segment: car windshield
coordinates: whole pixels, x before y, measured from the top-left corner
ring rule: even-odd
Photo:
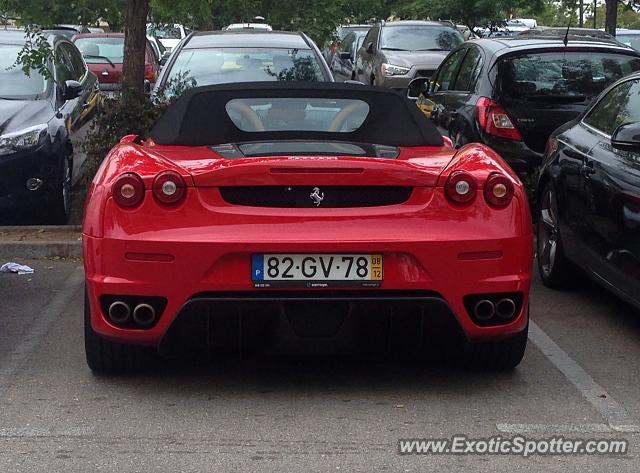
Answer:
[[[618,33],[615,38],[622,43],[635,49],[640,51],[640,34],[624,34]]]
[[[502,92],[506,97],[515,100],[534,100],[551,101],[564,100],[587,101],[601,93],[611,83],[635,71],[640,70],[640,59],[629,55],[606,54],[599,52],[550,52],[548,53],[529,54],[508,59],[502,61],[499,67],[500,81]]]
[[[369,113],[369,106],[365,101],[354,99],[302,98],[244,98],[230,100],[225,107],[228,115],[236,127],[245,132],[300,131],[342,133],[348,133],[358,130],[365,120]]]
[[[74,42],[83,55],[87,63],[106,63],[110,61],[113,63],[123,63],[124,51],[124,37],[86,37],[79,38]]]
[[[29,76],[25,75],[21,67],[13,67],[19,53],[23,47],[19,45],[4,45],[0,44],[0,99],[29,100],[39,99],[44,97],[49,87],[49,81],[41,74],[35,70],[31,70]]]
[[[382,28],[381,45],[381,49],[400,50],[423,51],[438,50],[449,51],[462,44],[464,40],[461,34],[453,28],[436,26],[410,26],[389,26]]]
[[[172,26],[162,25],[152,25],[147,29],[147,33],[160,39],[181,39],[181,35],[180,28]]]
[[[262,81],[293,81],[316,82],[325,80],[318,62],[311,50],[288,49],[246,48],[210,48],[206,49],[190,49],[182,50],[172,66],[168,76],[168,83],[185,80],[196,86],[210,85],[224,83]]]

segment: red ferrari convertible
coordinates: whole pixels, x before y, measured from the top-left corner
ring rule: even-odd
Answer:
[[[354,85],[277,82],[200,87],[186,92],[156,124],[149,137],[127,136],[111,150],[93,181],[86,204],[83,228],[84,261],[86,274],[85,341],[88,366],[96,372],[119,372],[144,367],[150,354],[167,356],[182,352],[229,353],[256,350],[330,352],[385,350],[414,355],[426,347],[441,346],[434,355],[452,352],[460,360],[484,368],[511,369],[521,361],[527,341],[528,307],[532,260],[532,223],[522,183],[499,156],[483,145],[468,145],[455,151],[411,102],[393,91]]]

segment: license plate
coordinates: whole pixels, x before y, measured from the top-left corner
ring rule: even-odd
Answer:
[[[379,286],[383,278],[383,260],[382,255],[376,254],[253,254],[252,259],[252,279],[257,287],[269,287],[273,285],[301,284],[310,287],[324,287],[332,284],[352,284],[370,287]]]
[[[118,91],[102,91],[101,93],[105,99],[113,100],[118,98],[120,94],[120,92]]]

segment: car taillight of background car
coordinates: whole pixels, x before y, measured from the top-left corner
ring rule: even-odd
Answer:
[[[481,130],[485,133],[495,136],[516,141],[522,141],[522,136],[520,132],[515,126],[509,117],[505,109],[494,101],[486,97],[481,97],[476,104],[476,109],[478,124]]]

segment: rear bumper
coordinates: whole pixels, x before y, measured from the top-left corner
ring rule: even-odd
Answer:
[[[356,288],[307,290],[279,288],[283,300],[315,294],[327,302],[336,301],[346,294],[352,299],[372,297],[391,300],[399,296],[428,292],[431,302],[448,307],[469,340],[499,339],[519,332],[525,328],[528,315],[526,309],[531,278],[532,244],[531,234],[490,239],[453,238],[445,241],[432,239],[392,241],[341,241],[338,235],[335,242],[287,242],[284,233],[281,238],[261,238],[247,237],[243,240],[230,241],[217,240],[212,237],[207,241],[163,240],[145,240],[83,237],[87,283],[94,330],[103,336],[119,341],[158,346],[180,314],[189,313],[185,310],[204,295],[210,306],[223,302],[229,293],[242,294],[245,299],[268,297],[272,289],[255,289],[251,279],[251,255],[255,253],[343,253],[382,254],[384,259],[384,279],[379,289]],[[105,294],[114,295],[160,296],[167,299],[167,304],[157,323],[148,329],[120,328],[110,323],[101,308],[100,297]],[[513,293],[522,293],[522,304],[518,315],[508,323],[497,326],[480,326],[473,321],[463,301],[469,294]],[[375,234],[376,229],[373,225],[368,232]],[[244,231],[253,233],[248,225]],[[398,227],[398,234],[402,235],[402,228]]]
[[[530,148],[522,141],[516,141],[499,138],[489,135],[484,135],[480,138],[484,143],[498,153],[510,166],[517,173],[522,176],[528,174],[537,169],[541,165],[543,158],[543,154],[535,151]]]

